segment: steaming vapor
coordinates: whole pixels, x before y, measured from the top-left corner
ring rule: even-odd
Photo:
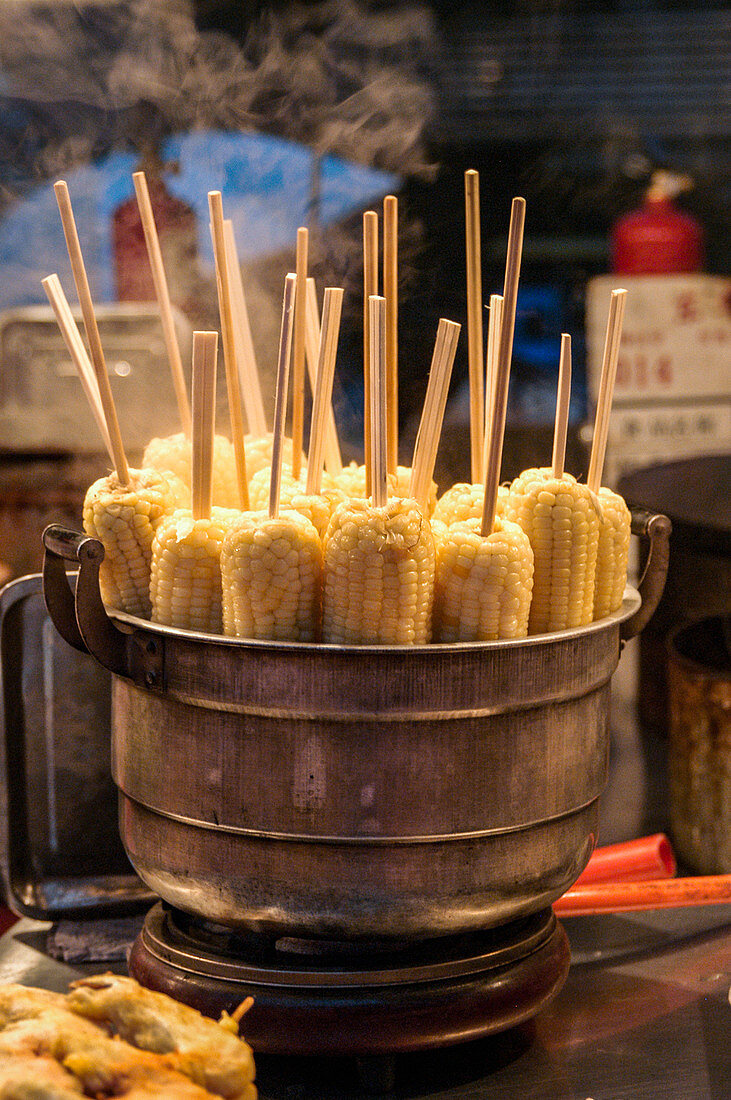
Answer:
[[[345,286],[343,355],[355,377],[362,371],[361,305],[362,233],[359,214],[337,224],[320,214],[319,159],[331,156],[408,177],[430,178],[434,170],[427,157],[424,136],[435,109],[436,28],[428,7],[420,1],[382,4],[374,0],[339,0],[281,5],[266,11],[249,27],[243,43],[217,31],[198,32],[188,0],[6,0],[0,4],[0,206],[11,206],[39,180],[49,181],[76,170],[79,190],[83,174],[90,195],[95,189],[93,177],[104,153],[134,150],[172,135],[203,131],[267,133],[306,145],[314,151],[311,194],[300,207],[309,204],[311,270],[319,284]],[[54,268],[68,285],[69,275],[52,194],[44,207],[40,188],[29,205],[36,214],[0,231],[0,257],[13,298],[0,298],[3,306],[44,300],[39,279]],[[278,327],[283,274],[294,259],[280,253],[248,260],[245,275],[260,368],[270,376]],[[87,248],[94,234],[103,264],[111,256],[110,225],[87,215],[78,189],[73,196]],[[400,215],[400,277],[405,283],[420,234],[403,205]],[[212,269],[202,274],[195,326],[217,323]],[[241,195],[271,223],[280,215],[266,201],[267,181],[250,197],[251,179],[241,178]],[[206,186],[223,186],[212,164],[200,164],[203,202]],[[272,167],[271,193],[282,192],[288,169]],[[93,288],[100,273],[90,272]],[[208,234],[203,217],[200,235]]]
[[[124,0],[84,5],[60,2],[39,6],[10,1],[0,6],[0,59],[7,95],[33,103],[48,104],[70,101],[101,113],[95,124],[108,130],[114,115],[123,115],[119,136],[134,140],[140,117],[137,108],[144,103],[146,125],[163,132],[207,128],[270,131],[311,145],[315,150],[414,175],[429,174],[421,138],[435,106],[430,78],[435,56],[435,30],[430,12],[419,2],[374,10],[356,0],[330,0],[265,12],[250,29],[243,46],[220,32],[197,32],[190,5],[182,0]],[[94,144],[81,142],[82,154]]]

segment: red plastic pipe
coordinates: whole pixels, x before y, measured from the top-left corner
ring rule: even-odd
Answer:
[[[617,844],[597,848],[592,855],[587,866],[574,885],[576,887],[590,884],[628,881],[633,882],[671,878],[675,876],[678,868],[670,841],[664,833],[656,834]]]
[[[612,913],[724,903],[731,903],[731,875],[716,875],[637,882],[596,883],[573,887],[554,903],[554,910],[557,916],[566,917],[605,913]]]

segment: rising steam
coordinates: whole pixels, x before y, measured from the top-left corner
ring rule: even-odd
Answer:
[[[198,32],[188,3],[142,0],[123,0],[90,8],[62,3],[35,8],[11,1],[0,8],[0,60],[8,94],[40,105],[70,101],[96,111],[96,127],[120,126],[120,138],[134,139],[138,134],[124,132],[126,117],[131,130],[137,128],[139,104],[145,104],[147,124],[164,132],[206,128],[273,132],[308,144],[316,150],[410,175],[429,174],[422,137],[435,108],[431,78],[435,57],[435,28],[427,7],[417,3],[376,10],[356,0],[330,0],[265,12],[249,30],[243,45],[221,32]],[[86,137],[64,135],[71,157],[88,153],[100,137],[90,120]]]

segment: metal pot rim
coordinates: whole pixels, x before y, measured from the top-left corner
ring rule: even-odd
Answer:
[[[248,649],[327,654],[343,654],[362,655],[369,652],[403,654],[408,652],[433,654],[460,651],[492,651],[523,647],[537,647],[559,641],[567,641],[609,629],[628,620],[637,613],[643,601],[637,590],[627,585],[620,608],[606,616],[587,625],[548,633],[537,634],[522,638],[485,642],[453,642],[403,646],[383,645],[357,645],[248,639],[190,631],[166,626],[110,609],[107,614],[123,629],[127,628],[201,644]]]

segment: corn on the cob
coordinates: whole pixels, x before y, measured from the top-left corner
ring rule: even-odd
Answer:
[[[222,633],[220,556],[224,536],[233,516],[241,514],[225,509],[212,509],[211,518],[194,520],[190,510],[178,510],[159,524],[153,543],[150,588],[153,621],[180,629],[217,634]]]
[[[181,432],[170,436],[152,438],[144,450],[143,463],[163,472],[170,470],[189,487],[191,482],[192,441]],[[214,505],[226,508],[239,508],[239,498],[234,449],[229,440],[225,436],[215,435],[213,449],[212,499]]]
[[[631,533],[631,514],[623,498],[618,494],[605,487],[601,487],[598,495],[601,513],[594,595],[593,618],[599,619],[619,608],[622,602],[627,576],[627,565]]]
[[[487,641],[527,636],[533,577],[533,555],[528,538],[517,525],[497,517],[491,534],[484,539],[481,534],[481,516],[453,523],[439,541],[435,589],[434,626],[435,640],[443,642],[464,641]]]
[[[348,500],[335,509],[324,540],[323,642],[345,644],[423,644],[430,640],[435,566],[435,549],[429,521],[413,499],[391,497],[385,507],[378,508],[361,499]]]
[[[190,508],[191,504],[191,489],[184,481],[173,472],[168,470],[163,473],[170,487],[172,504],[171,511],[183,508]]]
[[[285,510],[272,519],[266,512],[245,512],[230,528],[223,543],[221,558],[223,605],[223,627],[225,635],[249,638],[297,641],[314,641],[319,633],[322,579],[322,543],[312,522],[293,510]]]
[[[300,479],[295,481],[289,473],[282,471],[279,497],[280,507],[297,511],[312,522],[321,538],[323,538],[334,508],[347,497],[341,490],[328,487],[332,479],[325,472],[322,476],[326,487],[319,493],[307,494],[302,477],[306,477],[306,470]],[[269,495],[270,471],[263,468],[255,475],[250,484],[250,502],[252,511],[259,511],[265,509],[268,503]]]
[[[332,485],[342,491],[346,498],[351,499],[365,498],[365,487],[366,481],[365,466],[352,462],[337,475],[333,476]],[[395,474],[388,474],[388,494],[402,498],[410,498],[411,468],[398,465]],[[431,517],[437,502],[437,486],[433,480],[430,484],[428,501],[429,515]]]
[[[569,473],[556,480],[548,470],[525,471],[511,486],[506,511],[507,518],[516,521],[529,537],[535,560],[534,581],[528,632],[534,634],[586,625],[592,621],[594,588],[599,530],[599,509],[596,499],[586,486],[580,484]]]
[[[167,478],[157,470],[144,468],[139,470],[129,469],[130,485],[121,485],[115,472],[94,482],[87,491],[83,511],[83,526],[87,534],[100,540],[104,546],[105,556],[100,569],[100,588],[104,604],[133,615],[149,619],[151,609],[149,593],[151,557],[153,538],[158,524],[174,507],[174,498]]]
[[[261,470],[270,468],[272,459],[273,433],[268,433],[263,436],[256,436],[248,433],[245,438],[247,476],[250,484],[254,476]],[[292,466],[292,439],[284,437],[282,456],[284,466],[290,471]],[[302,454],[301,464],[305,466],[306,460]],[[250,507],[252,511],[256,509],[250,499]]]
[[[455,483],[436,503],[432,519],[437,519],[449,526],[455,523],[474,518],[481,518],[483,509],[484,493],[484,484]],[[498,491],[496,515],[503,517],[508,494],[507,486],[499,486]]]

